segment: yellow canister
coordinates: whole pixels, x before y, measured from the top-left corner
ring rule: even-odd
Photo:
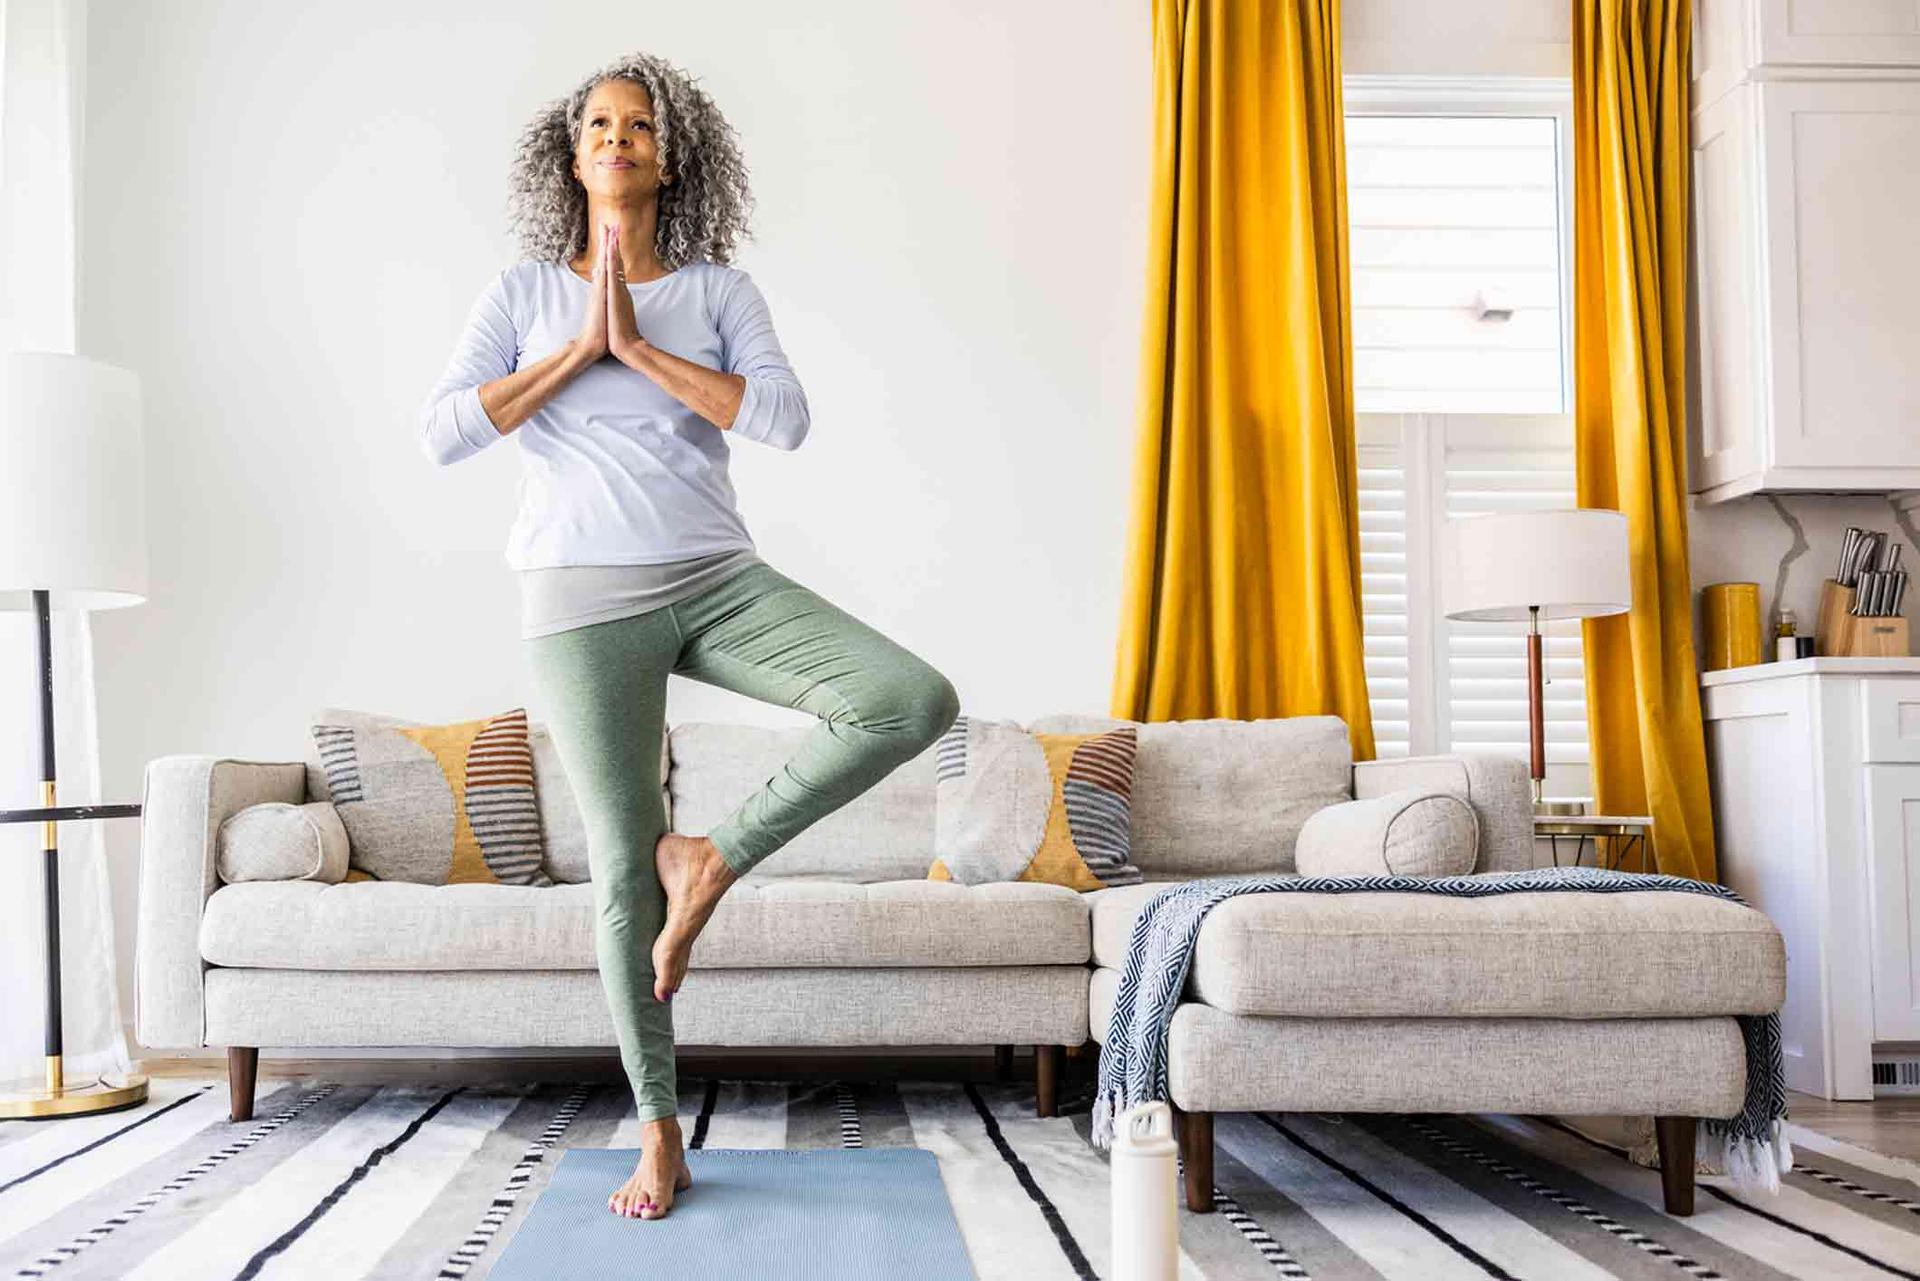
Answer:
[[[1764,660],[1759,585],[1754,582],[1725,582],[1706,585],[1701,590],[1705,643],[1703,661],[1708,671],[1756,664]]]

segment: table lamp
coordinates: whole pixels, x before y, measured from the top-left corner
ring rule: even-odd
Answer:
[[[147,585],[145,460],[138,379],[129,371],[72,354],[16,350],[0,357],[0,609],[31,609],[36,613],[42,778],[39,808],[0,810],[0,823],[43,823],[46,983],[46,1088],[0,1095],[0,1119],[36,1119],[119,1110],[146,1100],[148,1078],[143,1074],[66,1079],[62,1067],[57,827],[60,822],[138,815],[140,805],[56,805],[51,609],[111,609],[145,602]]]
[[[1481,621],[1527,621],[1530,766],[1536,814],[1545,811],[1543,788],[1546,767],[1544,725],[1542,620],[1594,617],[1626,612],[1632,604],[1627,522],[1622,512],[1601,509],[1551,509],[1450,518],[1446,523],[1440,558],[1444,612],[1449,619]]]

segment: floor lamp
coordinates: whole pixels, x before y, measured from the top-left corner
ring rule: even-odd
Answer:
[[[139,384],[130,371],[69,354],[15,351],[0,357],[0,609],[33,609],[37,620],[41,783],[38,808],[0,811],[0,823],[40,822],[43,832],[46,982],[46,1087],[0,1095],[0,1119],[41,1119],[110,1111],[137,1105],[148,1097],[145,1074],[67,1079],[63,1069],[57,828],[60,822],[139,815],[137,805],[58,806],[56,795],[51,610],[101,609],[143,604],[147,591],[146,490]]]
[[[1450,620],[1528,621],[1527,654],[1530,766],[1536,814],[1551,812],[1543,794],[1546,768],[1543,699],[1544,667],[1540,621],[1601,616],[1626,612],[1632,605],[1627,523],[1622,512],[1602,509],[1552,509],[1449,518],[1441,545],[1441,569],[1444,612]]]

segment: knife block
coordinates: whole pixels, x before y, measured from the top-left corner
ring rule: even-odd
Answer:
[[[1909,621],[1903,616],[1855,616],[1850,613],[1856,591],[1828,578],[1823,584],[1816,629],[1815,653],[1820,656],[1909,656]]]

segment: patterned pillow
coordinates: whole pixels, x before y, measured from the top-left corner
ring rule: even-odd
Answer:
[[[318,723],[310,728],[329,794],[350,840],[349,881],[376,879],[430,884],[479,883],[549,886],[554,882],[542,867],[543,847],[525,708],[518,708],[492,717],[438,726]]]
[[[1098,734],[1031,733],[1014,721],[994,721],[961,715],[936,743],[936,858],[928,878],[974,884],[999,881],[1040,881],[1085,891],[1140,882],[1143,876],[1131,860],[1130,800],[1137,739],[1133,724]]]

